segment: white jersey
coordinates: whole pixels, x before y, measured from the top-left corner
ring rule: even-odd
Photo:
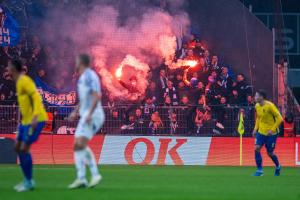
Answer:
[[[99,79],[97,75],[92,69],[88,68],[81,74],[81,75],[78,81],[77,86],[78,90],[79,102],[80,108],[79,113],[81,117],[87,112],[88,112],[91,107],[93,98],[92,96],[92,92],[97,92],[100,96],[101,92],[101,88]],[[101,109],[101,105],[100,102],[99,102],[96,109]]]
[[[79,108],[80,119],[77,126],[75,133],[75,137],[79,137],[83,136],[89,139],[91,139],[94,134],[100,129],[104,122],[105,117],[104,112],[102,106],[100,102],[98,102],[97,106],[92,115],[92,122],[90,123],[86,123],[86,118],[89,111],[92,105],[93,96],[92,95],[93,92],[97,92],[100,96],[101,92],[100,82],[97,74],[91,69],[89,68],[88,67],[80,77],[77,84],[78,90],[79,101],[80,109]]]

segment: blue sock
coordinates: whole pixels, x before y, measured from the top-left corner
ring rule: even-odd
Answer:
[[[32,178],[32,158],[30,153],[28,153],[20,152],[19,154],[20,164],[21,168],[26,179],[27,180],[31,180]]]
[[[257,167],[258,170],[262,170],[262,157],[260,152],[255,151],[255,159]]]
[[[276,166],[278,168],[280,165],[278,159],[278,157],[274,154],[271,156],[270,157]]]

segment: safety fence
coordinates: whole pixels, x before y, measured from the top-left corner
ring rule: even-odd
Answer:
[[[255,116],[254,107],[250,106],[245,107],[229,106],[195,106],[191,105],[183,106],[148,106],[128,105],[112,106],[104,106],[105,114],[106,119],[104,125],[99,133],[114,135],[169,135],[186,136],[190,135],[195,136],[238,136],[237,129],[239,118],[239,114],[242,110],[244,114],[245,137],[250,136],[254,125]],[[43,133],[54,134],[74,134],[77,121],[70,122],[66,119],[75,107],[68,106],[50,107],[47,108],[49,119]],[[20,117],[19,111],[17,106],[0,106],[0,133],[12,133],[16,132]],[[293,131],[295,134],[299,133],[300,127],[300,118],[296,117],[293,120]]]

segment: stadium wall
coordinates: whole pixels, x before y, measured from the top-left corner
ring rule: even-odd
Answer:
[[[103,164],[156,165],[197,165],[220,166],[239,166],[239,138],[225,137],[186,137],[164,136],[110,136],[98,135],[89,143],[95,153],[100,165]],[[33,146],[32,150],[35,164],[73,164],[73,152],[72,148],[73,142],[73,136],[69,135],[42,135],[37,143]],[[300,138],[279,138],[277,143],[276,152],[280,159],[283,166],[300,166]],[[254,138],[243,138],[243,166],[254,166],[253,146],[254,142]],[[272,162],[267,156],[265,150],[263,150],[264,165],[268,166],[272,166]],[[0,134],[0,138],[14,138],[15,136],[11,134]],[[10,156],[15,156],[12,152]]]
[[[238,0],[212,0],[206,1],[190,0],[189,13],[192,23],[192,27],[198,30],[191,30],[195,33],[198,33],[202,39],[205,46],[213,52],[218,52],[217,55],[225,66],[229,64],[233,68],[235,72],[242,73],[246,76],[248,83],[252,82],[255,88],[261,88],[269,91],[269,98],[273,97],[272,91],[276,92],[277,85],[273,85],[274,80],[276,83],[275,75],[273,78],[274,51],[273,46],[273,38],[272,31],[269,29]],[[276,98],[276,94],[274,94],[274,101]]]

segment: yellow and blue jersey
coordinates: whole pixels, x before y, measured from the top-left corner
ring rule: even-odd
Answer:
[[[255,128],[254,129],[263,135],[268,135],[268,133],[271,129],[275,136],[276,133],[277,135],[278,129],[279,127],[283,120],[283,119],[279,111],[273,103],[269,101],[264,101],[264,105],[260,105],[258,102],[255,106],[256,114]]]
[[[38,92],[37,90],[34,82],[29,76],[25,75],[21,75],[17,81],[16,84],[17,99],[22,119],[21,122],[22,125],[30,125],[34,116],[38,116],[38,122],[42,122],[47,120],[47,114],[43,105],[41,96]]]

